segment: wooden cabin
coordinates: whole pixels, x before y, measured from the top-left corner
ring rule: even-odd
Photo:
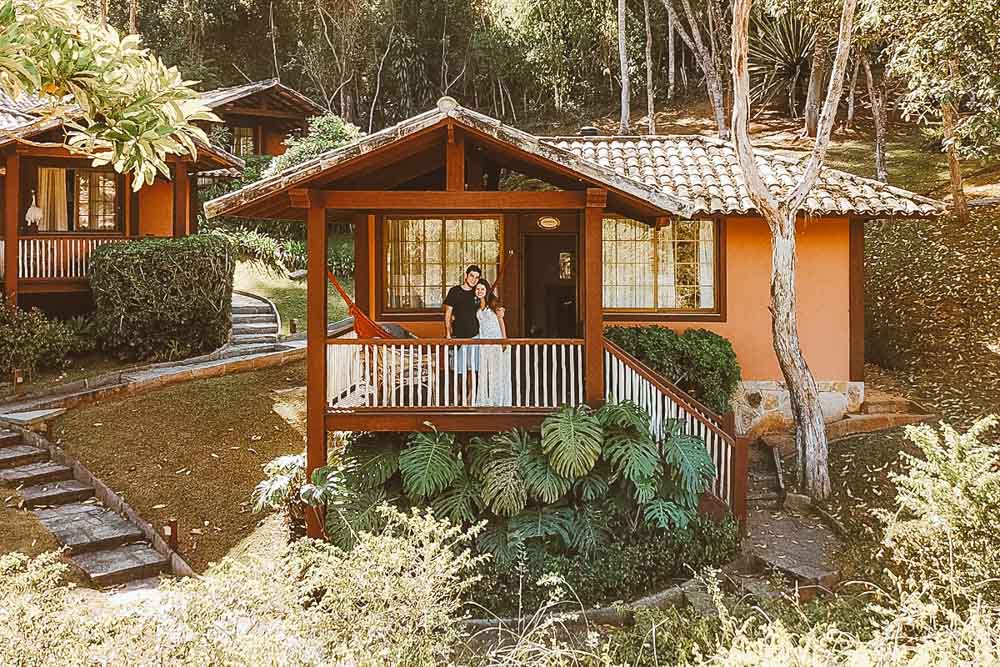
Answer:
[[[310,117],[323,114],[325,110],[303,94],[282,84],[275,78],[202,92],[201,99],[221,119],[233,139],[229,151],[242,158],[257,155],[280,156],[285,150],[285,140],[290,133],[305,131]]]
[[[64,134],[61,122],[43,117],[43,100],[25,95],[15,101],[0,93],[0,158],[2,166],[3,225],[0,231],[0,273],[6,300],[24,305],[41,305],[56,312],[70,314],[86,310],[89,303],[89,257],[97,246],[150,236],[171,237],[193,233],[197,224],[197,174],[222,169],[242,169],[243,161],[225,151],[209,145],[198,145],[197,159],[168,157],[171,179],[159,178],[133,193],[130,176],[116,173],[109,167],[92,168],[90,160],[63,149]]]
[[[742,367],[744,391],[781,391],[781,375],[772,347],[769,309],[770,235],[746,194],[733,148],[725,142],[700,136],[608,137],[604,136],[536,137],[443,98],[434,109],[206,204],[206,214],[302,220],[308,225],[308,458],[310,470],[325,461],[326,433],[331,430],[391,430],[493,431],[534,426],[560,405],[633,399],[651,414],[658,429],[663,417],[679,418],[687,430],[703,438],[719,470],[714,494],[731,506],[742,478],[734,437],[755,419],[738,414],[735,426],[702,405],[603,337],[605,325],[652,323],[680,330],[702,326],[731,340]],[[934,216],[938,203],[881,183],[828,169],[806,202],[799,229],[799,327],[806,356],[824,391],[863,396],[863,223],[868,218]],[[444,339],[442,302],[449,287],[460,283],[467,264],[481,265],[506,306],[512,394],[508,405],[476,405],[475,376],[456,369],[456,349],[498,342]],[[355,298],[364,317],[400,328],[406,336],[371,338],[328,334],[325,254],[329,223],[351,222],[356,240]],[[798,160],[761,152],[762,175],[779,192],[801,170]],[[751,409],[767,409],[768,395]]]

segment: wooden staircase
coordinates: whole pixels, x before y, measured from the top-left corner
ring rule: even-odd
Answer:
[[[90,582],[98,586],[110,586],[155,576],[168,569],[169,561],[149,544],[138,526],[101,505],[94,497],[95,488],[74,478],[72,468],[52,461],[47,450],[27,444],[19,433],[0,429],[0,485],[16,488],[22,500],[22,507],[31,511],[65,548],[70,563],[84,573]]]

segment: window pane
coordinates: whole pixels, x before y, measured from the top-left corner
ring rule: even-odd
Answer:
[[[674,222],[657,230],[658,274],[658,309],[713,309],[715,305],[715,222],[709,221],[682,221]]]
[[[500,221],[496,219],[387,219],[384,224],[386,271],[387,308],[392,310],[433,309],[440,308],[447,290],[461,281],[468,264],[477,264],[483,268],[484,275],[492,284],[498,272],[501,243]]]
[[[654,286],[652,228],[644,223],[627,219],[609,218],[604,220],[602,233],[604,268],[603,272],[604,286],[604,307],[613,309],[653,308],[653,290]]]
[[[254,127],[233,127],[233,153],[238,156],[247,156],[254,155],[256,152]]]
[[[117,227],[117,178],[113,172],[78,169],[75,173],[75,229],[93,231],[114,231]]]

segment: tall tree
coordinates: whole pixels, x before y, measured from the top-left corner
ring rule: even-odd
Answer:
[[[626,34],[626,17],[627,13],[626,0],[618,0],[618,19],[617,23],[618,41],[618,47],[621,77],[621,112],[619,132],[623,135],[630,134],[630,88],[628,54]]]
[[[801,177],[788,192],[779,197],[772,192],[763,179],[756,161],[749,131],[750,84],[747,64],[749,20],[752,0],[734,0],[731,59],[733,76],[733,130],[736,152],[750,198],[769,226],[772,246],[771,305],[773,345],[789,394],[796,428],[795,435],[799,461],[799,481],[803,491],[816,498],[827,498],[831,492],[828,465],[828,447],[817,385],[801,349],[798,333],[796,309],[796,221],[800,208],[817,181],[828,147],[843,87],[843,80],[851,48],[856,0],[843,0],[838,42],[825,100],[819,119],[816,140]]]
[[[674,3],[678,0],[661,0],[677,32],[692,53],[705,79],[706,88],[715,118],[719,137],[723,139],[729,139],[729,127],[726,113],[725,88],[723,73],[720,69],[721,58],[720,50],[723,54],[728,47],[727,41],[716,39],[715,31],[705,29],[711,38],[707,41],[703,36],[703,22],[711,22],[716,13],[714,9],[713,0],[707,0],[704,6],[699,6],[700,12],[696,12],[690,0],[680,0],[687,23],[682,23]]]
[[[888,116],[886,109],[886,101],[887,87],[885,73],[873,73],[870,56],[866,53],[862,53],[860,59],[864,67],[872,114],[875,134],[875,168],[877,180],[888,184],[887,149]]]
[[[645,31],[645,52],[647,107],[649,134],[656,135],[655,116],[654,118],[655,110],[654,69],[652,53],[652,33],[650,15],[649,0],[643,0]]]
[[[673,99],[675,92],[676,55],[675,32],[673,14],[668,13],[668,91],[667,95],[668,99]]]

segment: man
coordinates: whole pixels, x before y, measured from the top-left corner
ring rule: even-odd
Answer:
[[[475,290],[482,274],[481,267],[472,264],[466,268],[463,283],[450,288],[444,302],[446,338],[476,338],[479,333],[479,322],[478,317],[479,301],[475,294]],[[473,373],[478,370],[478,348],[474,346],[458,346],[455,355],[455,371],[462,374],[465,392],[466,404],[471,404],[473,393]]]

